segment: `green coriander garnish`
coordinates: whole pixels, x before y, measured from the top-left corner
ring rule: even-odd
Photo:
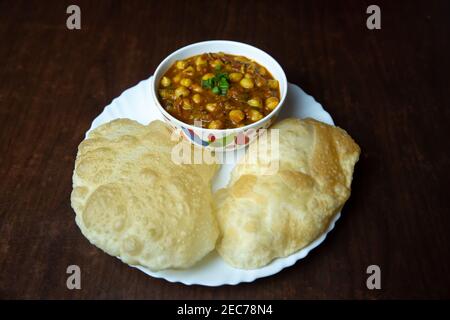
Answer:
[[[226,95],[229,88],[229,81],[228,83],[229,78],[227,73],[216,73],[216,75],[212,78],[210,78],[206,80],[202,80],[201,85],[202,83],[202,87],[209,89],[215,94],[219,94],[223,96],[225,96]],[[220,67],[218,70],[216,67],[216,71],[220,70]]]

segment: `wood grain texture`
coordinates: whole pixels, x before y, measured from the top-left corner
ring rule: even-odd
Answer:
[[[382,298],[450,298],[450,220],[448,200],[449,164],[449,112],[450,1],[375,1],[382,9],[382,30],[370,31],[365,26],[369,1],[170,1],[0,1],[0,2],[0,298],[52,298],[56,299],[105,298],[183,299],[240,298],[248,299],[337,298],[377,299]],[[332,115],[338,125],[346,129],[362,147],[362,155],[356,169],[352,195],[336,227],[324,243],[303,260],[274,276],[248,284],[210,288],[174,284],[151,278],[96,249],[81,234],[74,222],[74,214],[70,206],[71,178],[77,147],[93,120],[111,100],[127,88],[150,76],[164,57],[181,46],[207,39],[230,39],[249,43],[271,53],[286,70],[289,81],[299,85],[318,100]],[[66,7],[73,3],[79,4],[82,12],[82,29],[77,31],[66,30]],[[382,290],[372,292],[366,288],[366,267],[372,264],[380,265],[382,272]],[[66,287],[66,267],[75,263],[82,268],[82,290],[69,291]]]

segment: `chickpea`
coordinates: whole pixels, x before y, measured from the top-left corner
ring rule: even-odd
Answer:
[[[259,111],[255,110],[253,110],[253,109],[249,111],[248,115],[251,121],[254,122],[255,122],[263,118],[263,116]]]
[[[254,86],[254,84],[252,80],[248,78],[243,78],[240,82],[240,84],[243,88],[248,89],[252,89]]]
[[[222,68],[223,64],[221,60],[217,59],[211,62],[211,67],[216,68]]]
[[[253,107],[261,108],[262,104],[261,99],[257,97],[256,97],[254,98],[253,98],[247,101],[248,104]]]
[[[259,74],[263,76],[267,74],[267,71],[264,67],[260,66],[258,70]]]
[[[186,66],[186,62],[182,60],[180,60],[176,62],[176,67],[181,70],[185,69]]]
[[[250,79],[252,79],[252,75],[249,73],[245,73],[244,77]]]
[[[255,83],[257,87],[261,87],[265,85],[266,84],[266,80],[265,79],[261,77],[257,77],[255,81]]]
[[[172,80],[174,83],[178,83],[179,82],[181,78],[180,75],[177,75],[173,77]]]
[[[186,87],[181,86],[179,87],[175,90],[175,95],[177,98],[180,97],[185,97],[189,96],[190,92]]]
[[[211,78],[213,78],[216,76],[212,73],[208,73],[202,76],[202,80],[207,80]]]
[[[243,112],[240,110],[237,109],[230,111],[229,116],[230,120],[234,123],[238,123],[244,120],[245,116]]]
[[[171,81],[168,77],[164,76],[161,80],[161,82],[160,80],[162,86],[165,87],[166,87],[170,86],[171,82]]]
[[[206,106],[206,110],[210,112],[213,112],[217,110],[217,103],[207,103]]]
[[[193,99],[194,103],[198,104],[202,102],[202,98],[200,94],[197,93],[192,96],[192,101]]]
[[[191,99],[185,98],[184,97],[182,107],[184,110],[188,110],[192,109],[192,104],[190,100]]]
[[[256,69],[256,64],[253,62],[251,62],[247,67],[247,72],[252,73],[250,74],[254,74]]]
[[[171,98],[173,93],[173,90],[165,89],[161,89],[158,91],[160,96],[164,99]]]
[[[229,76],[230,81],[234,82],[238,82],[242,79],[243,75],[241,73],[233,72],[234,73],[230,73]]]
[[[181,78],[180,84],[183,86],[188,87],[192,84],[192,80],[188,78],[183,78],[182,80]]]
[[[198,93],[204,92],[203,91],[203,89],[200,85],[196,84],[192,84],[192,90]]]
[[[219,129],[223,128],[223,122],[220,120],[214,120],[210,122],[208,126],[209,129]]]
[[[191,66],[187,67],[184,71],[183,69],[183,73],[189,76],[193,76],[195,72],[194,68]]]
[[[268,80],[268,84],[269,88],[273,89],[277,89],[279,85],[278,81],[276,80],[270,79],[272,80]]]
[[[279,102],[278,98],[274,97],[271,97],[267,98],[265,102],[266,106],[269,110],[273,110],[277,106]]]
[[[207,63],[207,61],[205,60],[200,56],[196,58],[195,63],[198,66],[205,66]]]

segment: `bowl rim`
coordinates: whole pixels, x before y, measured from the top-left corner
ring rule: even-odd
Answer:
[[[257,127],[259,128],[272,118],[277,115],[280,109],[283,105],[287,95],[288,87],[287,79],[283,69],[276,59],[266,52],[249,44],[236,41],[226,40],[208,40],[206,41],[196,42],[180,48],[172,52],[164,59],[160,63],[156,68],[150,83],[152,96],[156,105],[162,114],[171,121],[175,122],[179,126],[187,128],[193,131],[199,131],[199,130],[212,133],[232,133],[245,131]],[[280,98],[280,101],[276,108],[269,114],[256,122],[238,128],[212,129],[204,128],[188,124],[174,117],[164,109],[157,98],[156,87],[156,75],[174,55],[176,55],[185,50],[198,46],[202,46],[213,43],[220,43],[224,44],[229,43],[240,46],[247,47],[260,53],[267,56],[272,60],[273,64],[281,70],[281,79],[276,79],[279,81],[284,83],[286,89],[284,93]],[[247,58],[253,59],[251,56]]]

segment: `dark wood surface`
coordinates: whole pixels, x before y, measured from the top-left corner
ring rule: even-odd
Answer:
[[[382,29],[373,31],[366,28],[368,1],[185,1],[11,1],[0,2],[0,298],[142,298],[146,299],[261,298],[321,298],[450,298],[449,142],[450,122],[449,74],[450,38],[450,1],[376,1],[382,12]],[[276,275],[248,284],[210,288],[177,284],[151,278],[90,245],[77,228],[70,204],[71,178],[77,147],[93,120],[111,100],[127,88],[150,76],[163,58],[181,46],[207,39],[229,39],[250,43],[272,54],[285,69],[289,81],[299,85],[318,100],[331,114],[338,125],[346,129],[362,147],[362,154],[355,173],[352,195],[336,227],[324,243],[303,260]],[[70,32],[66,27],[66,8],[73,2],[82,8],[82,30]],[[66,289],[66,267],[72,264],[80,265],[82,272],[82,291]],[[372,264],[380,265],[382,275],[382,289],[373,291],[366,289],[366,267]]]

